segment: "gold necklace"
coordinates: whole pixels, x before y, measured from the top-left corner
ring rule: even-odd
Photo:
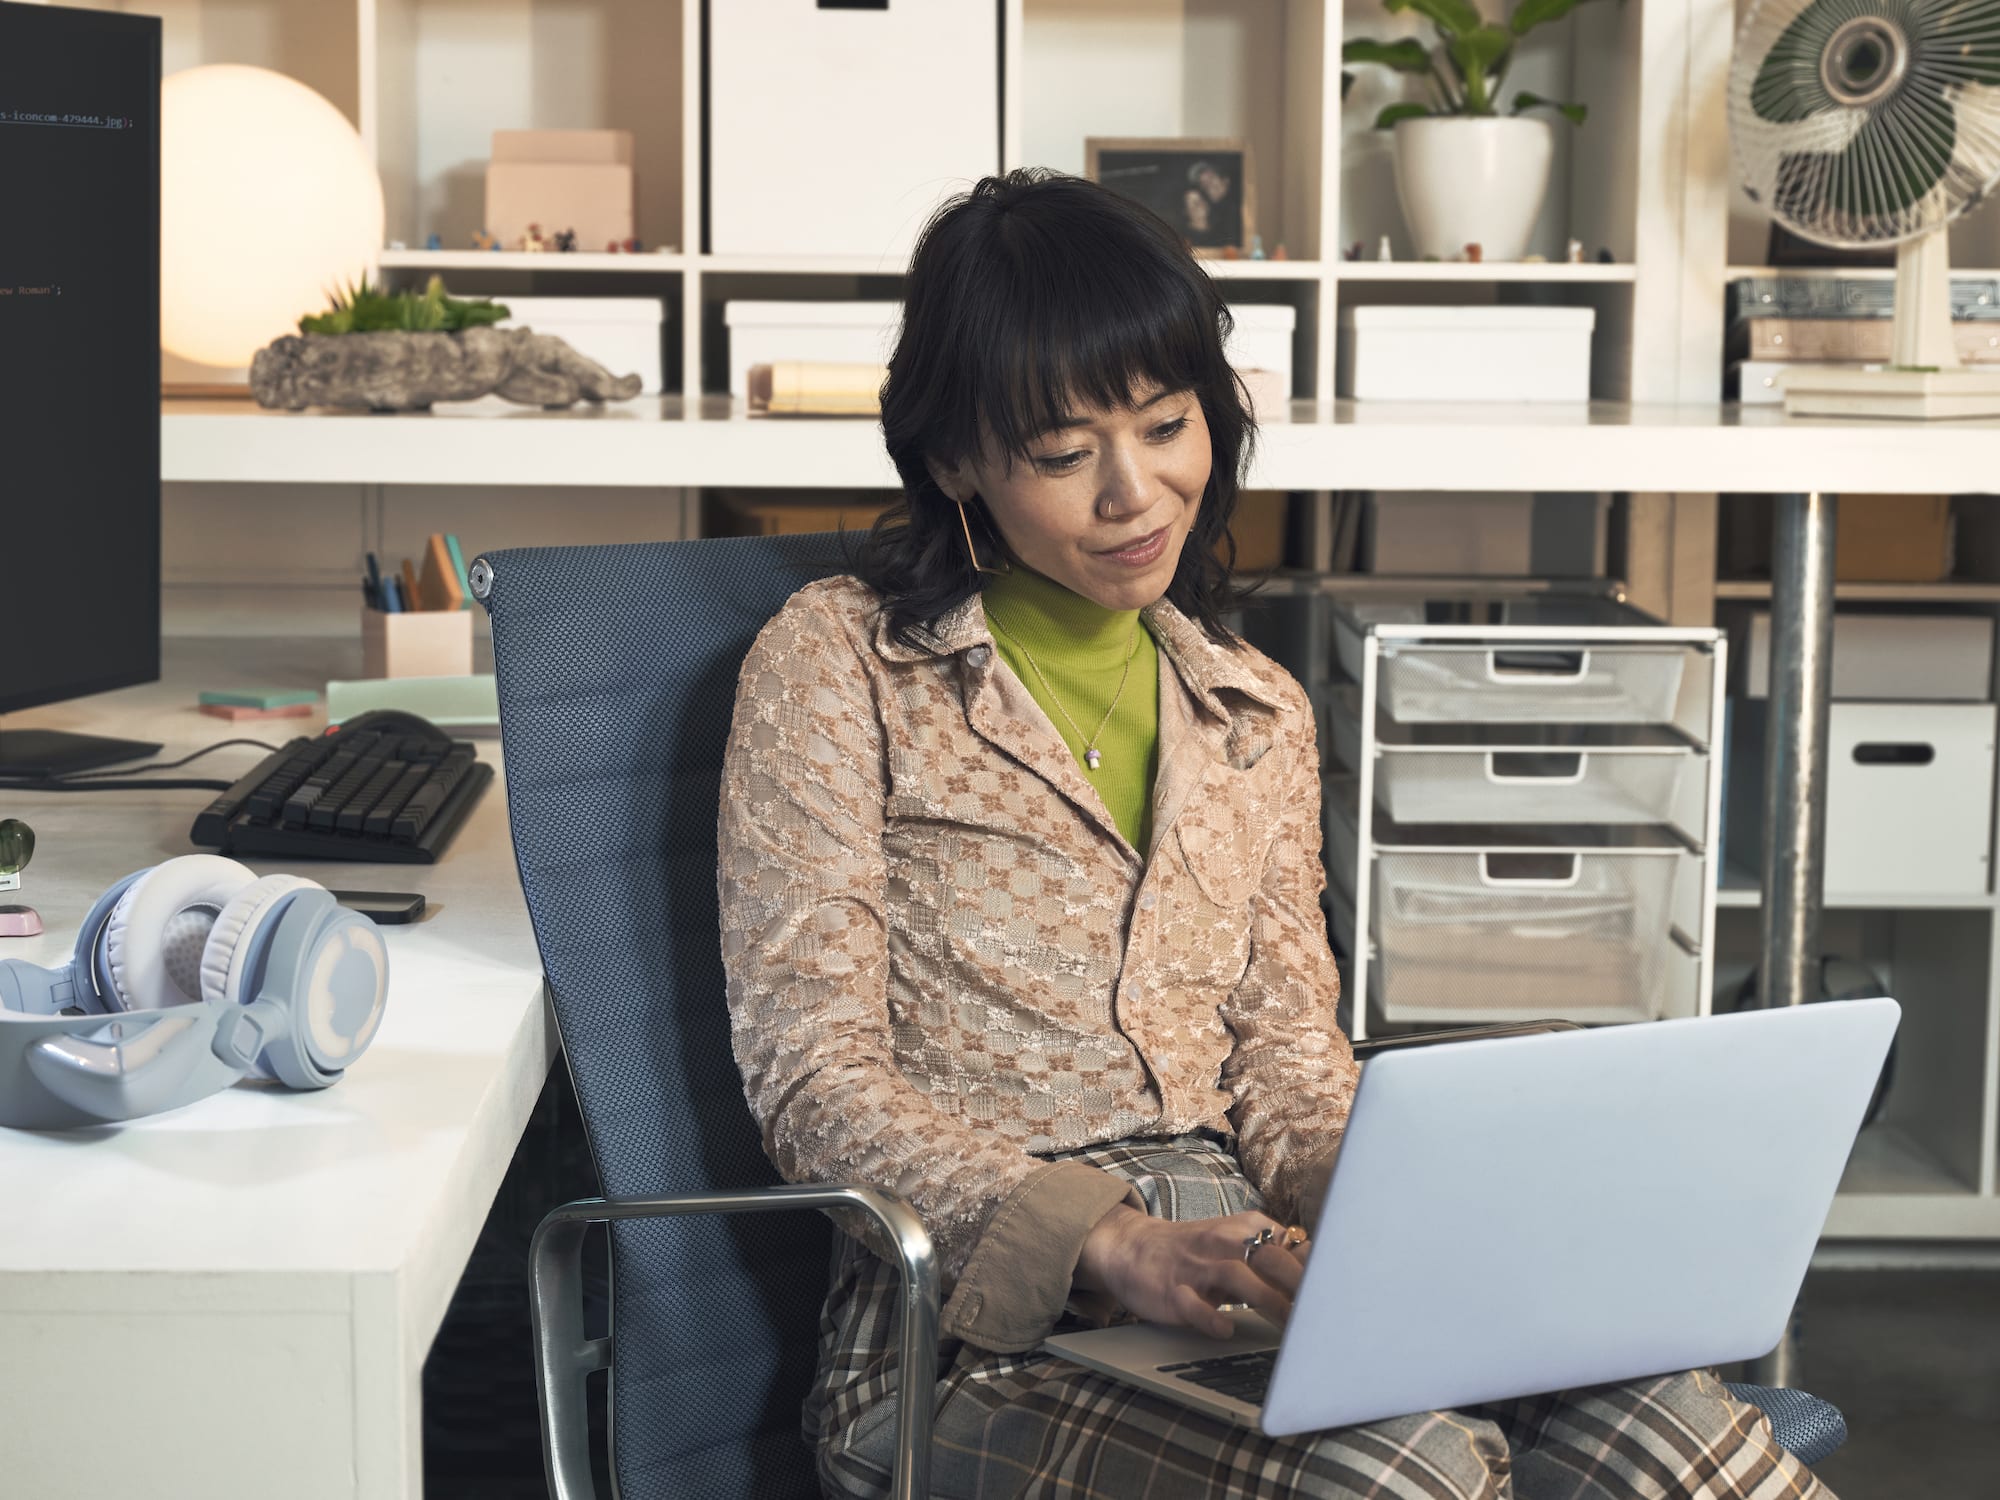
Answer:
[[[1101,765],[1102,755],[1096,744],[1122,696],[1136,649],[1139,620],[1135,615],[1119,684],[1096,730],[1085,742],[1083,757],[1087,769],[1093,772]],[[1022,641],[989,615],[989,622],[1012,642],[1027,661],[1050,699],[1078,739],[1085,740],[1084,733],[1069,714],[1030,651]]]

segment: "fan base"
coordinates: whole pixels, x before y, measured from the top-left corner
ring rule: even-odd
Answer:
[[[1787,416],[1862,417],[1914,420],[2000,417],[2000,369],[1979,367],[1933,370],[1902,370],[1884,367],[1857,369],[1798,365],[1779,377]]]

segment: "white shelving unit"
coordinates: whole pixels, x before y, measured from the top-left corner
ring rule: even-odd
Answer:
[[[1003,60],[998,167],[1036,163],[1080,171],[1085,136],[1226,136],[1252,143],[1263,244],[1288,258],[1206,262],[1232,300],[1288,303],[1298,311],[1291,420],[1266,424],[1252,484],[1273,489],[1613,491],[1626,496],[1626,571],[1637,598],[1685,625],[1708,625],[1716,601],[1758,599],[1758,585],[1714,581],[1715,495],[1761,490],[1984,492],[2000,472],[2000,422],[1911,431],[1852,423],[1787,423],[1776,410],[1720,407],[1725,284],[1767,260],[1763,221],[1733,188],[1723,102],[1736,0],[1665,0],[1584,6],[1524,46],[1513,81],[1591,106],[1586,126],[1560,127],[1552,185],[1525,265],[1375,262],[1381,235],[1407,254],[1387,141],[1370,123],[1404,81],[1364,68],[1343,105],[1338,61],[1344,35],[1413,35],[1416,17],[1387,15],[1376,0],[992,0]],[[390,238],[412,248],[382,254],[383,276],[413,282],[439,271],[459,293],[659,296],[668,306],[667,398],[554,414],[485,403],[402,418],[269,414],[246,404],[171,403],[164,416],[169,584],[325,589],[353,573],[364,545],[389,550],[442,524],[479,544],[692,534],[703,486],[882,489],[894,483],[872,423],[751,420],[724,398],[721,303],[730,298],[894,298],[906,267],[899,257],[713,256],[703,241],[703,0],[70,0],[163,15],[168,71],[204,62],[252,62],[300,77],[352,118],[383,173]],[[1828,1233],[1857,1240],[2000,1238],[2000,963],[1992,898],[1918,909],[1887,902],[1829,916],[1886,954],[1909,1005],[1911,1114],[1865,1134]],[[1545,301],[1597,310],[1589,407],[1359,407],[1333,399],[1333,332],[1343,303]],[[619,127],[636,133],[639,238],[667,253],[523,255],[472,250],[493,129]],[[1842,599],[1992,605],[2000,581],[1890,591],[1844,585]],[[1970,214],[1951,234],[1956,267],[2000,266],[2000,212]],[[1724,884],[1720,949],[1756,930],[1755,895]],[[1571,236],[1584,242],[1586,264],[1563,260]]]

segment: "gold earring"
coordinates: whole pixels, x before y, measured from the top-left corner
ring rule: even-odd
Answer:
[[[964,502],[954,499],[960,518],[968,559],[975,573],[993,576],[1001,576],[1012,570],[1010,565],[1003,561],[1003,565],[997,568],[984,566],[979,563],[970,530]]]

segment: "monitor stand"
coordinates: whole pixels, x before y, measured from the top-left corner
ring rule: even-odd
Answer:
[[[48,778],[150,757],[164,748],[158,743],[63,731],[25,729],[21,730],[0,730],[0,777],[23,778]]]

